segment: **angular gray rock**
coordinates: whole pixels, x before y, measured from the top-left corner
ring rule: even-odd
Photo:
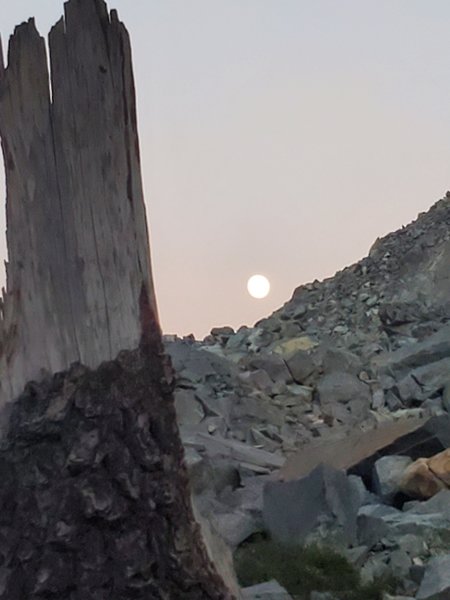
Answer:
[[[443,516],[441,517],[450,521],[450,490],[445,489],[439,492],[427,501],[419,502],[415,502],[413,507],[407,511],[413,514],[439,514]]]
[[[447,543],[450,520],[440,513],[422,514],[412,513],[412,511],[403,512],[392,507],[384,505],[367,505],[360,508],[357,519],[358,529],[358,543],[372,548],[384,538],[398,540],[408,534],[419,537],[429,545],[440,548]]]
[[[425,573],[419,589],[416,595],[416,600],[448,600],[450,597],[450,554],[432,557],[426,567]]]
[[[383,456],[375,462],[373,470],[373,482],[374,492],[386,502],[390,502],[399,491],[401,479],[406,468],[413,462],[411,458],[407,456],[394,456]]]
[[[300,384],[304,384],[314,372],[316,368],[310,354],[304,350],[298,350],[291,353],[285,358],[285,362],[293,379]]]
[[[204,410],[201,404],[199,403],[193,390],[177,389],[174,394],[176,412],[177,414],[177,421],[180,426],[187,426],[199,424],[205,416]]]
[[[427,399],[437,392],[444,389],[449,380],[450,375],[450,358],[445,358],[425,365],[411,371],[408,375],[398,382],[397,387],[404,402],[410,402],[411,400],[422,401]]]
[[[450,415],[444,414],[427,419],[408,419],[384,424],[366,434],[367,445],[372,446],[373,450],[367,453],[365,457],[351,466],[351,472],[364,477],[371,476],[374,463],[383,456],[401,455],[410,457],[414,460],[424,456],[432,456],[445,449],[450,447]],[[387,434],[380,437],[380,441],[375,447],[372,443],[385,428]]]
[[[371,394],[369,386],[362,382],[355,376],[345,372],[332,372],[321,379],[317,386],[320,405],[323,413],[335,419],[340,422],[347,424],[363,421],[369,414],[371,403]]]
[[[208,456],[212,457],[219,456],[226,457],[238,463],[244,463],[273,470],[282,466],[284,460],[282,456],[256,448],[235,440],[216,437],[201,433],[197,433],[193,445],[199,448],[203,448]]]
[[[357,485],[346,476],[343,472],[324,465],[320,465],[307,476],[297,481],[267,483],[264,489],[263,502],[263,515],[265,526],[275,540],[286,543],[304,543],[311,534],[326,537],[327,542],[345,546],[356,542],[356,520],[361,501],[361,496]]]
[[[242,588],[241,592],[243,600],[293,600],[291,596],[277,581],[274,580],[245,588]]]
[[[408,345],[394,352],[382,354],[374,359],[373,364],[376,369],[392,376],[396,379],[400,379],[413,370],[423,366],[450,357],[450,325],[446,325],[434,334],[430,336],[423,341]]]
[[[363,367],[361,359],[353,353],[341,348],[328,347],[324,352],[322,362],[323,370],[325,374],[336,372],[344,372],[357,375],[361,372]]]
[[[217,495],[227,488],[234,490],[240,485],[240,477],[236,466],[229,460],[217,457],[213,461],[208,457],[202,457],[190,446],[185,449],[185,458],[189,471],[189,477],[192,494],[201,494],[206,491],[212,491]]]
[[[236,510],[232,512],[216,512],[209,517],[214,527],[221,537],[233,551],[243,542],[252,535],[258,532],[262,531],[262,524],[261,520],[256,518],[249,513],[240,510]]]
[[[253,357],[249,362],[249,367],[253,369],[265,371],[275,384],[278,382],[288,383],[292,380],[292,376],[288,369],[284,360],[279,355],[272,353],[265,353],[263,354],[259,354]]]

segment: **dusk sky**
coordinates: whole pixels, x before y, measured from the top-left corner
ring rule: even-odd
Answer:
[[[143,175],[151,237],[152,261],[163,332],[205,336],[213,326],[251,324],[288,301],[297,285],[325,277],[366,255],[375,238],[407,224],[450,189],[450,2],[440,0],[113,0],[108,7],[117,8],[131,35],[137,91]],[[33,15],[43,36],[62,14],[62,0],[0,0],[0,27],[4,48],[15,25]],[[272,292],[264,300],[251,299],[246,290],[247,279],[257,272],[269,277]],[[0,256],[5,257],[3,208],[0,223]],[[4,201],[3,171],[0,167],[0,199]]]

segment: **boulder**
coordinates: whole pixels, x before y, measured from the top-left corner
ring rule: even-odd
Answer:
[[[423,556],[427,553],[427,546],[423,539],[416,535],[411,534],[407,534],[398,539],[398,547],[409,555],[413,560]]]
[[[416,514],[439,514],[449,521],[450,521],[450,490],[446,489],[440,491],[430,499],[426,501],[413,503],[415,504],[409,508],[408,512]]]
[[[344,550],[343,554],[348,561],[354,566],[359,569],[366,561],[369,555],[369,548],[366,546],[357,546]]]
[[[400,490],[405,494],[413,498],[425,499],[430,498],[436,494],[441,490],[446,489],[446,485],[430,470],[428,460],[424,458],[420,458],[410,465],[406,470],[400,483]]]
[[[373,363],[374,368],[381,372],[389,374],[398,380],[405,376],[412,370],[449,357],[450,355],[450,325],[446,325],[433,335],[431,335],[423,341],[407,345],[393,352],[384,353],[374,358]]]
[[[357,522],[358,534],[358,543],[372,548],[383,539],[396,540],[396,544],[408,534],[419,537],[430,546],[438,548],[448,544],[450,523],[449,519],[440,513],[424,514],[415,514],[410,511],[404,512],[389,506],[379,504],[377,505],[367,505],[360,508],[358,512]]]
[[[357,485],[341,471],[324,465],[320,465],[307,476],[298,480],[286,482],[270,482],[265,485],[263,499],[263,517],[266,528],[274,539],[284,543],[304,543],[310,535],[326,538],[327,542],[346,546],[356,541],[356,519],[358,510],[361,504],[361,495]]]
[[[383,456],[375,462],[373,470],[373,484],[374,492],[386,502],[390,502],[400,490],[400,485],[405,470],[412,462],[412,458],[405,456],[394,456]]]
[[[439,556],[431,558],[427,565],[420,587],[416,595],[416,600],[448,600],[450,597],[450,554]]]
[[[213,379],[219,379],[223,382],[229,383],[234,382],[238,372],[235,364],[225,358],[207,350],[207,347],[201,348],[195,343],[183,340],[178,340],[174,342],[166,343],[165,348],[171,359],[175,370],[177,374],[177,379],[185,379],[192,382],[198,383]]]
[[[379,311],[379,317],[382,324],[389,327],[402,325],[415,322],[421,317],[425,309],[418,303],[408,302],[410,303],[402,302],[386,302],[381,304]]]
[[[398,455],[408,456],[413,460],[426,456],[432,456],[450,447],[450,415],[441,415],[427,419],[413,418],[380,424],[378,428],[361,436],[361,442],[352,446],[356,449],[360,448],[361,454],[365,444],[367,451],[366,455],[349,466],[351,472],[361,476],[366,481],[372,476],[373,466],[376,461],[383,456]]]
[[[418,401],[423,401],[430,397],[437,392],[443,390],[449,379],[450,369],[450,358],[445,358],[420,367],[412,371],[397,383],[397,388],[403,401],[408,403],[413,400]]]
[[[250,386],[265,393],[270,394],[273,389],[274,383],[265,370],[256,370],[254,371],[246,371],[239,374],[239,379],[242,383]]]
[[[388,566],[389,556],[389,552],[384,551],[382,552],[378,552],[371,554],[363,566],[360,572],[361,582],[364,584],[368,584],[376,579],[383,579],[390,575],[390,567]]]
[[[305,383],[314,372],[316,368],[312,358],[308,352],[304,350],[298,350],[288,355],[285,359],[285,363],[292,377],[297,383],[301,384]]]
[[[226,423],[229,424],[232,407],[233,404],[236,400],[236,396],[228,390],[221,393],[218,393],[208,385],[202,384],[196,385],[195,392],[196,398],[200,401],[207,415],[223,418]]]
[[[304,336],[295,337],[284,341],[277,344],[273,349],[274,352],[284,356],[289,355],[298,350],[302,350],[306,351],[314,348],[318,345],[317,341],[306,335],[302,335]]]
[[[250,343],[248,339],[249,333],[250,330],[246,327],[242,326],[233,336],[229,337],[226,343],[225,348],[228,354],[240,356],[241,354],[245,354],[247,352],[247,348]]]
[[[423,419],[411,418],[398,421],[388,421],[380,423],[376,428],[366,430],[356,427],[346,435],[332,441],[312,441],[287,459],[280,473],[284,480],[298,479],[305,476],[321,463],[327,464],[338,469],[347,469],[351,472],[362,477],[367,483],[371,481],[373,466],[377,459],[386,454],[400,454],[404,455],[411,450],[414,459],[420,456],[421,448],[432,448],[435,452],[444,449],[436,434],[435,419],[431,419],[427,422]],[[446,436],[445,427],[450,425],[450,419],[446,416],[441,424],[441,418],[437,418],[440,424],[439,431]]]
[[[214,528],[230,548],[234,551],[241,543],[254,534],[262,531],[262,522],[250,513],[239,510],[231,512],[222,512],[214,511],[209,517]]]
[[[332,372],[321,379],[317,386],[320,405],[324,414],[328,415],[343,423],[351,423],[356,421],[360,422],[366,418],[369,414],[371,402],[371,394],[369,386],[362,382],[355,376],[345,372]]]
[[[448,487],[450,487],[450,448],[428,459],[428,464],[429,468],[433,473],[441,481]]]
[[[257,355],[251,358],[248,364],[249,367],[256,370],[261,370],[267,373],[267,374],[274,383],[280,383],[278,382],[288,383],[292,381],[292,376],[288,369],[284,360],[279,355],[272,353],[266,353]]]
[[[179,426],[190,426],[197,425],[202,421],[205,416],[204,409],[196,397],[194,390],[188,389],[176,389],[174,395],[177,420]]]
[[[371,549],[385,536],[389,534],[389,525],[385,520],[396,515],[398,511],[389,506],[381,505],[366,505],[359,510],[357,518],[357,537],[358,543]]]
[[[412,560],[407,552],[401,549],[398,549],[391,552],[389,556],[389,566],[391,571],[396,577],[404,579],[404,578],[408,577],[412,564]]]
[[[198,433],[193,441],[190,445],[199,449],[203,449],[209,457],[216,457],[221,456],[229,459],[235,463],[244,463],[249,466],[261,467],[273,470],[281,467],[284,461],[282,457],[276,454],[250,446],[236,440],[222,438],[217,436],[213,437],[202,433]]]
[[[413,463],[405,470],[400,486],[401,490],[406,494],[412,497],[422,499],[430,498],[440,491],[450,487],[450,448],[429,458],[420,458]]]
[[[279,584],[274,580],[267,582],[258,584],[250,587],[242,588],[241,590],[242,600],[292,600],[292,596]]]
[[[241,481],[241,486],[234,490],[227,489],[220,497],[220,501],[224,503],[230,510],[239,509],[248,512],[262,520],[263,502],[263,490],[266,483],[270,480],[270,476],[253,476],[246,478]]]
[[[218,339],[220,343],[225,344],[231,336],[233,336],[235,333],[233,328],[229,326],[223,326],[221,327],[215,327],[211,330],[210,334],[213,338]]]
[[[233,556],[231,550],[215,529],[208,517],[203,516],[196,504],[195,497],[192,500],[192,508],[194,517],[200,528],[200,532],[208,555],[220,575],[228,588],[237,600],[241,600],[240,589],[236,577],[233,561]]]
[[[347,403],[352,400],[365,400],[369,405],[371,396],[369,387],[364,383],[360,381],[357,377],[342,371],[335,371],[324,376],[320,381],[317,387],[321,404],[326,404],[336,402]]]
[[[185,459],[187,464],[192,493],[197,495],[209,490],[214,491],[215,494],[220,494],[224,489],[229,488],[233,490],[237,488],[240,482],[240,477],[236,467],[229,461],[220,457],[215,459],[214,461],[207,457],[202,457],[192,448],[188,447],[185,451]],[[200,457],[199,461],[196,456]]]
[[[362,363],[359,357],[347,350],[329,347],[323,353],[322,364],[324,373],[327,374],[335,372],[344,372],[356,375],[362,371]]]
[[[386,398],[385,393],[383,389],[375,389],[372,393],[372,399],[371,406],[372,410],[377,411],[381,409],[385,406],[386,402]]]

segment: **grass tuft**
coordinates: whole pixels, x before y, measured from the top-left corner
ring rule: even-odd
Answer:
[[[384,592],[395,592],[396,583],[393,578],[382,578],[367,584],[362,583],[359,573],[347,559],[330,548],[314,545],[303,547],[278,544],[260,535],[240,547],[235,554],[235,567],[240,586],[245,587],[275,579],[293,596],[299,600],[309,600],[311,591],[331,592],[339,600],[382,600]]]

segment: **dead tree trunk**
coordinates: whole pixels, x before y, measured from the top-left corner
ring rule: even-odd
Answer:
[[[116,356],[120,350],[137,348],[142,334],[142,319],[149,320],[148,326],[153,329],[156,316],[141,179],[134,90],[129,38],[115,11],[109,19],[104,2],[95,0],[73,0],[66,4],[66,16],[52,30],[49,37],[51,73],[50,89],[45,45],[31,21],[18,27],[10,41],[7,69],[1,71],[0,130],[5,160],[7,189],[8,287],[3,310],[2,394],[6,398],[15,397],[26,381],[66,368],[76,360],[92,368]]]
[[[0,599],[11,600],[50,598],[61,600],[184,599],[222,599],[230,597],[206,556],[190,507],[187,480],[170,387],[170,370],[165,366],[153,287],[141,179],[134,89],[129,38],[115,11],[108,14],[104,0],[68,0],[64,17],[52,30],[49,37],[51,74],[49,78],[45,45],[32,20],[16,28],[9,45],[6,69],[0,55],[0,133],[6,171],[8,264],[0,318],[0,399],[4,424],[0,452]]]

